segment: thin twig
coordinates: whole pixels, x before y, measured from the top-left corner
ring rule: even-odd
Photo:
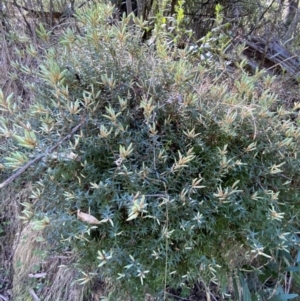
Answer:
[[[29,291],[29,293],[32,297],[34,301],[41,301],[41,300],[36,294],[32,288],[30,288]]]
[[[256,23],[256,24],[260,24],[259,23],[263,18],[264,16],[273,5],[273,3],[276,1],[274,0],[269,4],[271,5],[267,6],[259,18],[258,22],[257,20]],[[248,32],[247,36],[252,34],[253,32],[257,27],[258,26],[255,26]]]
[[[8,298],[1,294],[0,295],[0,300],[6,301],[10,300]]]
[[[192,301],[191,299],[187,299],[186,297],[184,298],[171,293],[166,291],[165,293],[169,296],[174,297],[178,300],[179,298],[179,300]]]
[[[11,176],[3,182],[0,185],[0,189],[4,187],[13,181],[23,173],[31,166],[46,156],[51,153],[66,140],[70,139],[75,132],[81,127],[83,122],[82,122],[75,127],[72,130],[69,134],[61,139],[52,147],[49,150],[30,161],[18,170]]]

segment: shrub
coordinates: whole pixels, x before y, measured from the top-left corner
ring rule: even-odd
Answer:
[[[275,259],[280,249],[288,253],[298,248],[299,199],[299,127],[289,116],[294,113],[280,105],[280,101],[269,88],[273,79],[260,73],[251,76],[237,69],[234,82],[227,78],[227,71],[217,59],[204,66],[197,55],[170,45],[167,33],[159,31],[155,33],[156,42],[142,44],[141,39],[146,24],[136,18],[132,26],[126,17],[118,24],[112,25],[108,22],[113,8],[101,4],[76,17],[81,23],[80,34],[70,29],[66,31],[58,47],[46,51],[37,76],[35,98],[28,110],[22,111],[2,98],[1,105],[13,122],[8,129],[1,119],[1,134],[16,142],[3,157],[2,164],[8,168],[18,168],[32,156],[48,154],[34,169],[29,169],[28,174],[38,176],[32,195],[35,213],[34,223],[37,228],[44,228],[56,252],[69,247],[82,257],[78,264],[87,277],[79,281],[88,281],[90,275],[100,275],[109,279],[124,292],[139,299],[147,292],[154,294],[166,291],[168,287],[190,287],[195,281],[227,283],[226,277],[235,270],[245,267],[256,269]],[[75,126],[80,129],[73,134]]]

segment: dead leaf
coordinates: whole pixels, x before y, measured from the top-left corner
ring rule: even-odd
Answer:
[[[80,211],[80,209],[78,209],[77,212],[77,218],[82,221],[90,224],[99,224],[101,223],[98,219],[91,215]]]
[[[28,276],[31,278],[45,278],[47,274],[48,273],[37,273],[35,274],[29,274]]]

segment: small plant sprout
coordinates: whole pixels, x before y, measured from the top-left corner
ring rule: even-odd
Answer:
[[[38,230],[43,230],[47,227],[48,227],[50,223],[50,219],[46,216],[41,220],[36,220],[32,222],[32,228],[35,230],[40,231]]]
[[[154,260],[161,259],[160,253],[159,249],[158,251],[153,251],[151,255],[152,256],[156,259]]]
[[[188,189],[183,189],[180,193],[179,198],[180,196],[180,200],[184,203],[186,203],[187,193],[188,195]]]
[[[222,149],[218,147],[219,152],[221,156],[225,156],[228,152],[227,149],[228,145],[227,144],[222,148],[224,149]]]
[[[2,136],[6,138],[8,138],[12,136],[13,136],[13,134],[11,130],[7,128],[7,126],[3,123],[1,123],[0,130],[0,136]]]
[[[118,97],[120,106],[122,111],[126,109],[127,107],[127,99],[124,99],[120,97]]]
[[[70,146],[70,148],[75,150],[78,146],[81,138],[82,138],[82,131],[80,135],[74,135],[74,143],[70,142],[72,141],[69,142]]]
[[[22,73],[23,73],[27,75],[32,75],[33,73],[32,69],[29,68],[29,67],[22,65],[21,64],[21,69]]]
[[[272,76],[268,74],[269,75],[266,75],[263,79],[264,85],[266,90],[267,89],[271,88],[271,86],[275,80],[275,76]]]
[[[221,170],[226,169],[230,167],[230,163],[234,160],[232,159],[234,158],[228,159],[227,158],[224,154],[224,156],[222,156],[222,159],[220,163],[220,168],[223,169]]]
[[[172,203],[176,200],[174,199],[170,199],[168,195],[167,197],[163,197],[162,200],[163,202],[159,204],[159,207],[163,205],[167,205]]]
[[[225,125],[229,125],[233,123],[237,117],[237,112],[235,112],[237,111],[233,112],[229,114],[227,114],[224,121],[225,123]]]
[[[113,253],[112,251],[106,252],[103,250],[102,251],[98,251],[98,254],[97,258],[100,262],[101,263],[97,266],[100,267],[104,265],[113,257]]]
[[[274,208],[274,206],[271,206],[270,210],[269,208],[269,219],[273,220],[282,221],[282,220],[284,217],[285,213],[281,213],[277,212]]]
[[[149,273],[149,270],[144,271],[139,268],[138,270],[137,268],[137,277],[139,277],[142,285],[143,285],[143,280],[146,276],[147,273]]]
[[[220,202],[221,202],[225,201],[228,197],[229,195],[229,191],[228,186],[224,191],[223,189],[220,185],[217,189],[217,193],[213,194],[214,196],[218,198]]]
[[[129,255],[131,263],[125,266],[124,268],[128,270],[129,269],[135,265],[140,265],[137,263],[136,262],[133,256],[131,255]]]
[[[273,202],[278,200],[280,192],[274,192],[272,191],[271,195],[270,193],[271,197],[271,201]]]
[[[250,152],[254,150],[256,150],[256,146],[257,142],[254,142],[249,145],[248,146],[245,150],[246,152]]]
[[[149,122],[151,115],[155,107],[156,106],[152,105],[152,99],[151,97],[148,101],[146,98],[142,98],[144,99],[141,101],[140,107],[145,111],[143,112],[145,117],[147,121],[148,122]]]
[[[96,183],[90,183],[91,187],[91,189],[95,189],[106,188],[107,186],[107,184],[104,184],[101,180],[98,184]]]
[[[114,89],[116,85],[116,80],[115,82],[114,77],[112,73],[110,77],[107,76],[107,74],[104,75],[101,75],[101,82],[106,86],[111,89]]]
[[[244,166],[248,164],[246,163],[244,163],[240,160],[236,160],[234,163],[234,165],[239,166]]]
[[[69,112],[71,115],[78,114],[81,110],[80,105],[81,105],[79,100],[78,99],[74,102],[69,102],[69,105],[68,103],[67,108]]]
[[[126,131],[128,128],[129,127],[124,128],[124,126],[120,123],[119,123],[115,126],[117,126],[117,129],[115,133],[115,138],[121,131],[121,133]]]
[[[49,124],[43,123],[40,128],[41,131],[46,134],[50,134],[52,131],[54,127],[53,126]]]
[[[264,248],[261,244],[257,243],[255,243],[253,247],[253,250],[251,250],[251,253],[253,253],[255,257],[253,258],[255,258],[260,255],[270,259],[273,258],[265,253],[263,253]]]
[[[279,148],[286,146],[290,146],[294,139],[291,137],[290,138],[289,137],[285,138],[283,141],[278,142],[277,145]]]
[[[270,167],[270,173],[273,174],[281,173],[283,171],[278,167],[280,167],[286,163],[284,162],[281,163],[277,165],[275,164]]]
[[[34,188],[36,189],[32,190],[30,197],[30,198],[38,200],[39,199],[40,199],[43,194],[44,190],[44,186],[41,190],[38,188]]]
[[[195,220],[198,224],[202,224],[203,220],[203,215],[198,212],[197,213],[194,217],[193,220]]]
[[[279,196],[279,193],[281,192],[275,192],[272,190],[267,190],[263,192],[266,192],[264,193],[270,196],[271,197],[271,201],[274,202],[278,200]]]
[[[194,192],[196,188],[197,189],[201,189],[207,187],[205,186],[201,186],[197,185],[201,183],[200,182],[204,179],[200,178],[201,179],[196,178],[192,180],[191,191],[192,192]]]
[[[166,153],[167,152],[163,149],[161,150],[160,151],[158,155],[158,160],[163,160],[161,161],[165,162],[167,158]]]
[[[133,174],[133,172],[128,171],[127,167],[124,165],[123,164],[122,169],[119,173],[118,171],[118,175],[122,175],[129,176]]]
[[[24,202],[20,204],[25,207],[24,208],[22,211],[22,214],[24,215],[19,216],[19,219],[24,220],[26,222],[30,221],[31,219],[34,215],[33,208],[32,209],[32,204],[31,204],[27,202]]]
[[[64,45],[68,50],[69,51],[71,51],[72,44],[74,44],[76,40],[76,38],[73,31],[69,28],[68,28],[64,34],[60,42],[60,44]]]
[[[5,98],[1,89],[0,90],[0,111],[9,112],[9,113],[13,113],[16,107],[16,105],[13,101],[13,93],[11,93],[5,100]]]
[[[175,230],[174,229],[170,231],[168,231],[168,229],[165,225],[162,229],[162,237],[166,239],[170,239],[170,238],[172,234]]]
[[[56,87],[62,83],[64,79],[64,77],[67,71],[67,69],[61,71],[59,66],[56,62],[52,61],[49,61],[49,65],[47,66],[42,65],[40,66],[41,72],[41,77],[42,77],[50,84],[54,87]]]
[[[74,194],[66,191],[66,192],[63,193],[63,194],[66,198],[68,200],[75,199],[76,197]]]
[[[14,139],[16,139],[19,145],[26,148],[32,149],[36,147],[37,145],[37,139],[35,134],[34,131],[32,131],[24,130],[24,137],[19,136],[17,135],[13,135]]]
[[[105,108],[106,110],[107,115],[104,115],[102,116],[110,120],[111,120],[114,125],[117,125],[117,117],[121,115],[122,113],[123,112],[119,112],[116,114],[114,110],[111,106]]]
[[[251,199],[257,201],[258,200],[263,198],[258,196],[258,192],[255,192],[251,195]]]
[[[133,147],[131,142],[127,149],[126,150],[125,146],[120,145],[119,148],[119,157],[123,160],[125,160],[133,151]]]
[[[188,167],[187,163],[191,162],[195,157],[192,151],[194,149],[189,149],[186,157],[183,157],[179,150],[178,152],[179,156],[179,160],[177,161],[175,158],[175,163],[172,168],[173,171],[175,171],[182,168],[187,167]]]
[[[48,42],[51,34],[51,31],[47,32],[43,25],[41,24],[40,24],[38,29],[36,29],[36,32],[38,36],[42,41],[47,42]]]
[[[145,195],[140,196],[140,192],[138,192],[134,197],[132,203],[129,207],[129,216],[127,220],[128,221],[135,219],[136,219],[140,214],[148,212],[145,209],[147,208],[147,204],[145,201]]]
[[[85,108],[88,108],[92,103],[92,93],[90,92],[84,91],[82,96]],[[93,85],[91,88],[93,89]]]
[[[103,218],[102,219],[100,222],[101,223],[105,223],[109,222],[113,228],[114,226],[114,224],[112,219],[114,216],[114,214],[111,208],[109,207],[110,206],[106,207],[104,211],[101,214]],[[121,232],[117,233],[113,234],[116,236],[121,234]]]
[[[16,169],[22,166],[29,161],[29,158],[24,154],[20,152],[16,151],[17,152],[13,152],[10,157],[7,157],[3,158],[7,161],[3,164],[8,168],[11,168]]]
[[[195,128],[192,129],[187,131],[183,131],[183,132],[187,137],[191,139],[196,138],[199,134],[200,136],[200,133],[196,134],[195,132]]]
[[[218,198],[220,202],[225,203],[230,201],[224,201],[226,200],[232,195],[236,193],[242,192],[242,190],[234,189],[239,182],[239,180],[238,180],[230,187],[226,187],[224,191],[220,185],[217,189],[217,193],[214,194],[214,196]]]
[[[93,227],[85,226],[81,231],[79,234],[74,236],[75,238],[81,241],[84,241],[89,243],[90,241],[89,239],[85,237],[85,234],[88,234],[90,237],[90,230],[95,229],[94,225]]]
[[[100,131],[99,136],[102,138],[108,138],[112,132],[113,128],[110,128],[109,130],[103,125],[100,126]]]
[[[76,281],[77,283],[78,281],[80,285],[83,285],[88,283],[92,281],[95,276],[97,276],[97,273],[86,273],[82,271],[81,272],[83,275],[84,276]]]
[[[149,131],[152,136],[153,136],[157,135],[158,131],[156,129],[156,124],[155,123],[151,124],[153,125],[149,124]]]
[[[124,278],[126,275],[122,273],[118,273],[117,281],[118,280]]]

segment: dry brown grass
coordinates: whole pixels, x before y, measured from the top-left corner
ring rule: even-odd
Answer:
[[[0,282],[3,286],[0,286],[0,293],[5,296],[9,297],[11,294],[13,271],[13,265],[12,265],[15,249],[14,245],[16,234],[20,232],[22,228],[21,221],[17,218],[20,213],[20,202],[22,202],[28,198],[30,190],[30,185],[26,185],[18,191],[9,187],[0,191],[0,226],[1,230],[0,237]]]
[[[31,185],[28,183],[18,191],[16,187],[9,187],[0,191],[0,225],[1,229],[0,238],[0,296],[10,301],[33,300],[30,292],[33,291],[40,300],[49,301],[57,301],[55,300],[67,301],[100,300],[97,296],[102,296],[103,290],[99,292],[99,286],[95,288],[94,294],[95,299],[84,299],[86,286],[78,284],[75,280],[78,279],[78,272],[72,265],[76,260],[75,256],[71,253],[58,255],[51,255],[49,252],[49,246],[43,238],[43,233],[32,229],[32,225],[28,222],[25,226],[19,218],[21,214],[22,207],[20,203],[26,202],[30,202]],[[45,278],[33,278],[36,276],[42,275],[45,274]]]
[[[33,231],[31,226],[29,223],[21,232],[16,235],[15,244],[16,248],[15,249],[13,260],[14,271],[13,286],[13,292],[14,300],[24,300],[24,295],[26,295],[26,292],[30,287],[27,288],[27,281],[30,274],[34,274],[37,270],[42,261],[42,257],[38,256],[36,250],[42,250],[44,245],[36,240],[41,236],[41,231]]]
[[[59,267],[59,264],[56,260],[56,264],[51,266],[51,267],[57,271],[52,275],[51,284],[48,291],[45,295],[43,300],[48,301],[56,300],[73,301],[83,301],[84,297],[85,286],[74,283],[79,273],[73,268],[69,268],[66,266]]]
[[[100,301],[103,296],[108,294],[109,287],[101,280],[96,280],[91,284],[81,285],[76,280],[82,276],[74,266],[78,258],[71,252],[67,252],[60,254],[52,254],[50,251],[50,246],[43,237],[43,232],[32,229],[32,223],[22,224],[22,220],[18,218],[21,214],[22,207],[19,203],[30,202],[31,185],[28,182],[18,193],[16,188],[7,188],[0,193],[0,225],[3,232],[0,235],[0,284],[0,299],[5,298],[16,301],[33,300],[32,291],[40,300],[47,301]]]
[[[76,259],[72,254],[59,256],[51,256],[49,252],[50,247],[43,238],[43,232],[34,230],[29,222],[24,228],[16,237],[15,242],[16,246],[13,259],[14,272],[12,293],[13,291],[13,300],[17,301],[25,300],[31,296],[36,295],[40,300],[49,301],[59,300],[62,301],[80,301],[84,300],[84,292],[86,287],[75,282],[78,277],[78,272],[72,265]]]

